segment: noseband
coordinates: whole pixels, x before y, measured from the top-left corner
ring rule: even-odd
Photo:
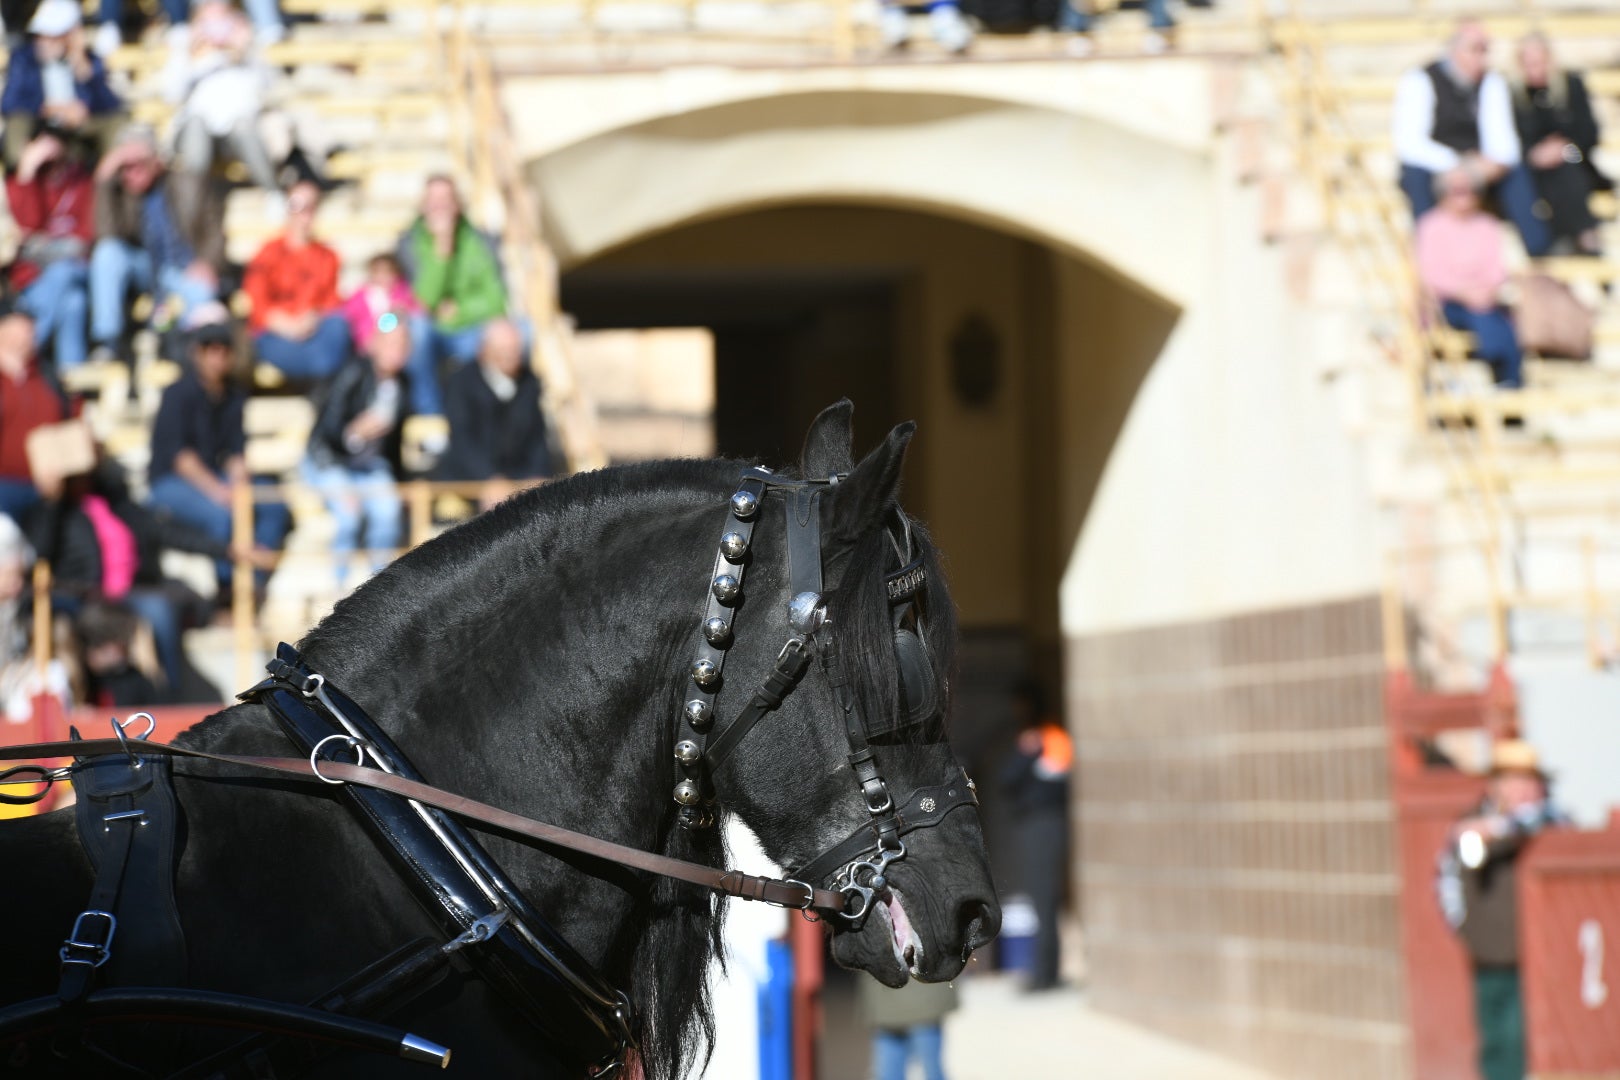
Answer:
[[[895,716],[871,725],[858,705],[822,593],[822,555],[819,500],[842,476],[805,480],[787,480],[761,468],[750,468],[732,497],[713,570],[696,656],[690,668],[691,687],[681,711],[681,735],[673,749],[680,777],[673,792],[680,827],[696,830],[713,827],[717,819],[713,774],[755,725],[780,706],[815,660],[843,715],[851,765],[868,815],[867,823],[788,877],[806,890],[805,910],[815,882],[831,874],[846,900],[843,912],[833,915],[842,925],[858,930],[871,909],[874,896],[887,888],[887,866],[905,857],[904,833],[938,824],[953,808],[977,803],[974,785],[964,772],[950,783],[919,789],[898,808],[878,768],[869,738],[937,717],[940,704],[933,667],[925,642],[919,597],[928,579],[922,556],[914,551],[910,523],[898,509],[899,535],[889,534],[902,566],[884,579],[892,618],[902,708]],[[753,538],[767,496],[774,491],[782,495],[789,564],[788,637],[771,670],[746,707],[721,731],[715,733],[715,710]]]

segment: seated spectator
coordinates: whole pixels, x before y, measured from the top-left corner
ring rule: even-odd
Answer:
[[[507,298],[495,242],[474,228],[466,218],[453,181],[444,175],[429,178],[424,189],[421,214],[401,237],[395,254],[428,318],[419,320],[415,334],[427,334],[433,376],[446,357],[462,365],[477,357],[486,323],[507,312]],[[413,370],[413,409],[423,415],[443,414],[442,393],[438,377],[426,378],[421,371]]]
[[[1555,67],[1546,37],[1534,32],[1521,40],[1518,53],[1520,75],[1511,85],[1518,133],[1537,191],[1546,208],[1553,241],[1585,256],[1601,254],[1598,223],[1589,206],[1592,191],[1614,187],[1598,170],[1591,156],[1600,141],[1600,131],[1583,78],[1577,73]]]
[[[92,160],[99,156],[123,110],[123,103],[109,86],[104,63],[87,50],[82,29],[80,7],[76,0],[43,0],[28,24],[28,36],[11,51],[0,108],[4,118],[4,158],[7,170],[15,168],[25,147],[33,138],[45,123],[85,144],[82,155]]]
[[[137,616],[128,606],[98,600],[86,605],[75,620],[75,629],[86,677],[86,703],[101,706],[146,706],[169,703],[169,696],[161,694],[153,683],[133,662],[134,639],[139,627]]]
[[[88,167],[68,155],[64,140],[47,128],[27,145],[15,171],[6,178],[6,189],[11,212],[22,236],[18,252],[10,268],[9,282],[20,303],[35,319],[36,344],[42,351],[49,342],[58,375],[83,363],[87,357],[88,257],[94,235],[92,175]]]
[[[1089,0],[1062,0],[1058,18],[1058,29],[1073,32],[1080,36],[1071,43],[1069,51],[1077,56],[1089,55],[1092,49],[1089,39],[1095,20]],[[1148,52],[1161,52],[1171,44],[1169,36],[1177,25],[1168,13],[1168,0],[1143,0],[1142,7],[1148,13],[1150,30],[1146,46]]]
[[[85,604],[96,601],[112,601],[127,607],[150,626],[168,691],[162,699],[148,698],[136,703],[152,704],[175,700],[184,681],[182,631],[186,625],[201,625],[209,616],[209,604],[183,583],[163,576],[161,553],[169,549],[203,554],[221,560],[231,556],[227,544],[201,529],[153,512],[134,502],[117,466],[104,462],[91,472],[68,476],[38,476],[43,501],[30,512],[26,521],[28,539],[52,566],[53,605],[82,617]],[[262,553],[249,555],[263,563]]]
[[[1457,170],[1467,173],[1475,187],[1493,194],[1518,230],[1528,253],[1534,257],[1546,254],[1552,241],[1545,222],[1536,213],[1535,183],[1524,165],[1508,87],[1500,75],[1488,70],[1489,40],[1484,25],[1474,18],[1458,22],[1444,58],[1403,75],[1397,88],[1393,118],[1394,149],[1401,166],[1400,185],[1409,201],[1414,221],[1421,219],[1435,204],[1436,176]]]
[[[339,588],[346,581],[348,557],[355,551],[363,528],[373,570],[379,569],[394,557],[401,542],[401,505],[395,482],[402,475],[402,430],[410,409],[409,377],[405,371],[413,348],[408,324],[397,319],[371,339],[365,360],[346,365],[328,387],[313,430],[303,469],[306,480],[322,494],[338,528],[332,546],[336,559]]]
[[[231,329],[222,322],[207,322],[193,329],[191,369],[164,391],[153,427],[149,469],[151,506],[203,531],[216,543],[230,545],[232,538],[231,500],[235,491],[252,482],[245,463],[244,409],[247,396],[233,378],[234,359]],[[252,540],[257,551],[269,552],[278,548],[287,528],[287,509],[278,503],[255,502]],[[222,589],[230,583],[231,563],[223,557],[215,563]],[[261,565],[257,576],[261,587],[268,571]]]
[[[19,521],[41,498],[34,484],[27,451],[27,437],[36,427],[61,421],[67,413],[66,404],[57,387],[39,371],[36,362],[34,320],[25,310],[15,308],[0,315],[0,512]]]
[[[206,176],[180,169],[164,170],[151,130],[139,124],[126,128],[96,170],[95,218],[97,239],[91,255],[89,274],[93,360],[127,355],[126,323],[130,289],[151,292],[161,304],[178,304],[182,323],[201,305],[217,298],[224,261],[223,202]]]
[[[72,689],[68,671],[60,659],[52,659],[42,671],[36,659],[30,655],[30,622],[27,616],[31,608],[30,573],[36,557],[16,523],[8,517],[0,516],[0,712],[6,720],[19,723],[34,719],[37,698],[43,695],[55,698],[55,707],[65,712],[72,704]]]
[[[1491,364],[1498,388],[1522,387],[1522,355],[1510,313],[1499,298],[1508,277],[1501,250],[1502,238],[1499,222],[1480,208],[1480,198],[1467,171],[1455,170],[1441,175],[1437,183],[1442,187],[1439,205],[1417,222],[1416,257],[1420,285],[1440,304],[1445,320],[1455,328],[1473,332],[1478,340],[1477,353]]]
[[[348,323],[353,347],[357,353],[364,354],[384,317],[393,313],[397,317],[420,316],[423,312],[402,272],[398,259],[393,254],[378,254],[368,261],[366,281],[346,298],[341,312]],[[413,380],[424,374],[431,375],[431,364],[421,368],[415,365],[410,368]],[[425,336],[423,341],[414,341],[413,354],[424,347]]]
[[[965,53],[974,40],[974,31],[955,0],[929,4],[930,32],[939,46],[950,54]],[[904,50],[910,43],[910,19],[905,4],[899,0],[885,0],[880,9],[880,32],[884,46],[891,50]]]
[[[93,47],[102,55],[111,55],[123,41],[122,35],[125,13],[124,0],[100,0],[98,14],[98,26]],[[277,0],[244,0],[243,5],[251,19],[260,44],[271,44],[284,38],[285,30]],[[171,32],[177,37],[185,36],[191,11],[191,0],[160,0],[159,6],[170,24]]]
[[[176,161],[187,170],[205,175],[212,170],[218,148],[225,146],[243,163],[255,185],[270,191],[278,190],[277,173],[257,128],[271,76],[255,50],[252,27],[244,15],[223,0],[205,0],[193,9],[189,35],[171,43],[170,59],[164,74],[165,96],[177,106],[175,150]]]
[[[543,479],[553,472],[539,379],[524,361],[522,334],[508,320],[491,321],[486,331],[478,362],[459,369],[447,380],[446,411],[450,429],[448,448],[438,467],[444,480],[486,482],[478,502],[483,510],[509,496],[519,482]]]
[[[282,235],[267,242],[247,266],[242,287],[253,304],[249,322],[258,356],[290,378],[303,381],[321,381],[335,374],[350,354],[349,325],[340,311],[337,287],[340,262],[336,252],[313,238],[312,229],[321,194],[315,184],[302,181],[294,186],[287,199],[287,222]]]

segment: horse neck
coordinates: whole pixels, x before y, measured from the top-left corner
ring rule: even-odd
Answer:
[[[700,599],[717,524],[713,496],[678,498],[647,498],[628,513],[576,505],[494,535],[487,548],[447,573],[428,550],[377,578],[368,588],[400,590],[414,614],[357,626],[340,608],[339,635],[313,634],[307,658],[378,720],[430,781],[522,813],[640,844],[649,844],[669,794],[657,780],[667,769],[676,690],[693,629],[689,613]]]

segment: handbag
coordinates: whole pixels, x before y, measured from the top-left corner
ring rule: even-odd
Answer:
[[[1582,360],[1590,359],[1592,353],[1594,315],[1574,294],[1566,284],[1546,274],[1529,274],[1521,279],[1514,314],[1516,331],[1522,347],[1527,351],[1543,356]]]

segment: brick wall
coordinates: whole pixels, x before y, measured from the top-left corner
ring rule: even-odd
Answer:
[[[1077,870],[1092,998],[1099,1007],[1286,1076],[1321,1080],[1405,1077],[1409,1072],[1397,905],[1399,889],[1383,708],[1378,603],[1367,598],[1070,640],[1067,699],[1079,757]]]

